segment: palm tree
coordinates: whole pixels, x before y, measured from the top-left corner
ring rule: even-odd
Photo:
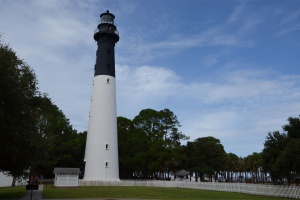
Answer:
[[[227,156],[226,171],[227,169],[227,177],[226,179],[231,181],[232,183],[233,179],[233,174],[236,174],[239,170],[239,158],[236,154],[230,153],[228,153]],[[229,176],[231,177],[228,177]]]
[[[254,153],[250,155],[245,158],[245,167],[246,171],[251,173],[251,175],[252,183],[257,182],[258,182],[259,171],[260,167],[261,169],[262,163],[261,153],[258,153],[254,152]]]

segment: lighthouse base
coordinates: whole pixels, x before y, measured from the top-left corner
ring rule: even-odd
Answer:
[[[81,179],[83,180],[79,180],[79,185],[82,186],[118,186],[121,181],[120,179],[116,180],[91,180]]]

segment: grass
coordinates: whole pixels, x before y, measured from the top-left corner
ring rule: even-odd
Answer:
[[[26,190],[25,186],[19,186],[15,187],[0,187],[0,199],[19,199],[23,197],[21,196],[24,196],[26,192]]]
[[[178,188],[171,188],[149,187],[136,186],[136,187],[102,186],[93,186],[74,188],[57,188],[48,186],[48,188],[44,187],[43,198],[46,199],[60,199],[83,198],[130,198],[151,199],[174,200],[224,200],[228,199],[237,200],[277,200],[282,198],[274,197],[262,196],[246,194],[226,192],[210,191],[192,189]]]

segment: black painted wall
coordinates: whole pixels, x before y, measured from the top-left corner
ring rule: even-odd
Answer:
[[[101,75],[108,75],[114,77],[115,77],[115,64],[114,51],[115,43],[110,42],[103,40],[105,41],[99,42],[98,43],[97,55],[96,59],[95,70],[94,76]],[[105,37],[107,36],[103,36],[101,37]]]

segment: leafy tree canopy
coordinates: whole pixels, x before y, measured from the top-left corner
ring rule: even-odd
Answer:
[[[130,174],[135,174],[135,176],[145,178],[153,177],[156,172],[164,173],[175,169],[177,164],[179,164],[178,158],[179,158],[178,154],[180,146],[180,140],[184,140],[188,138],[177,129],[181,126],[175,114],[168,109],[158,111],[151,109],[143,109],[132,121],[123,117],[118,117],[118,127],[120,171],[121,178],[130,176]]]
[[[0,39],[0,72],[1,76],[0,83],[0,144],[0,170],[7,174],[17,177],[23,175],[28,170],[32,163],[38,150],[37,141],[38,140],[35,114],[33,110],[35,97],[39,95],[36,77],[32,69],[22,60],[21,60],[11,48]]]
[[[278,130],[272,133],[268,133],[266,140],[264,144],[264,148],[262,153],[262,157],[263,165],[265,171],[270,173],[274,180],[277,178],[291,178],[300,174],[300,170],[299,157],[300,153],[299,149],[300,145],[300,119],[291,117],[288,120],[288,124],[284,125],[282,129],[286,132],[281,134]]]
[[[201,178],[204,174],[213,175],[217,171],[225,170],[226,165],[225,167],[224,163],[226,163],[226,159],[227,155],[222,144],[221,145],[220,140],[215,138],[211,136],[207,137],[205,137],[196,139],[194,142],[188,142],[187,145],[187,149],[186,153],[190,160],[188,163],[188,168],[189,170],[194,172],[199,173]]]

